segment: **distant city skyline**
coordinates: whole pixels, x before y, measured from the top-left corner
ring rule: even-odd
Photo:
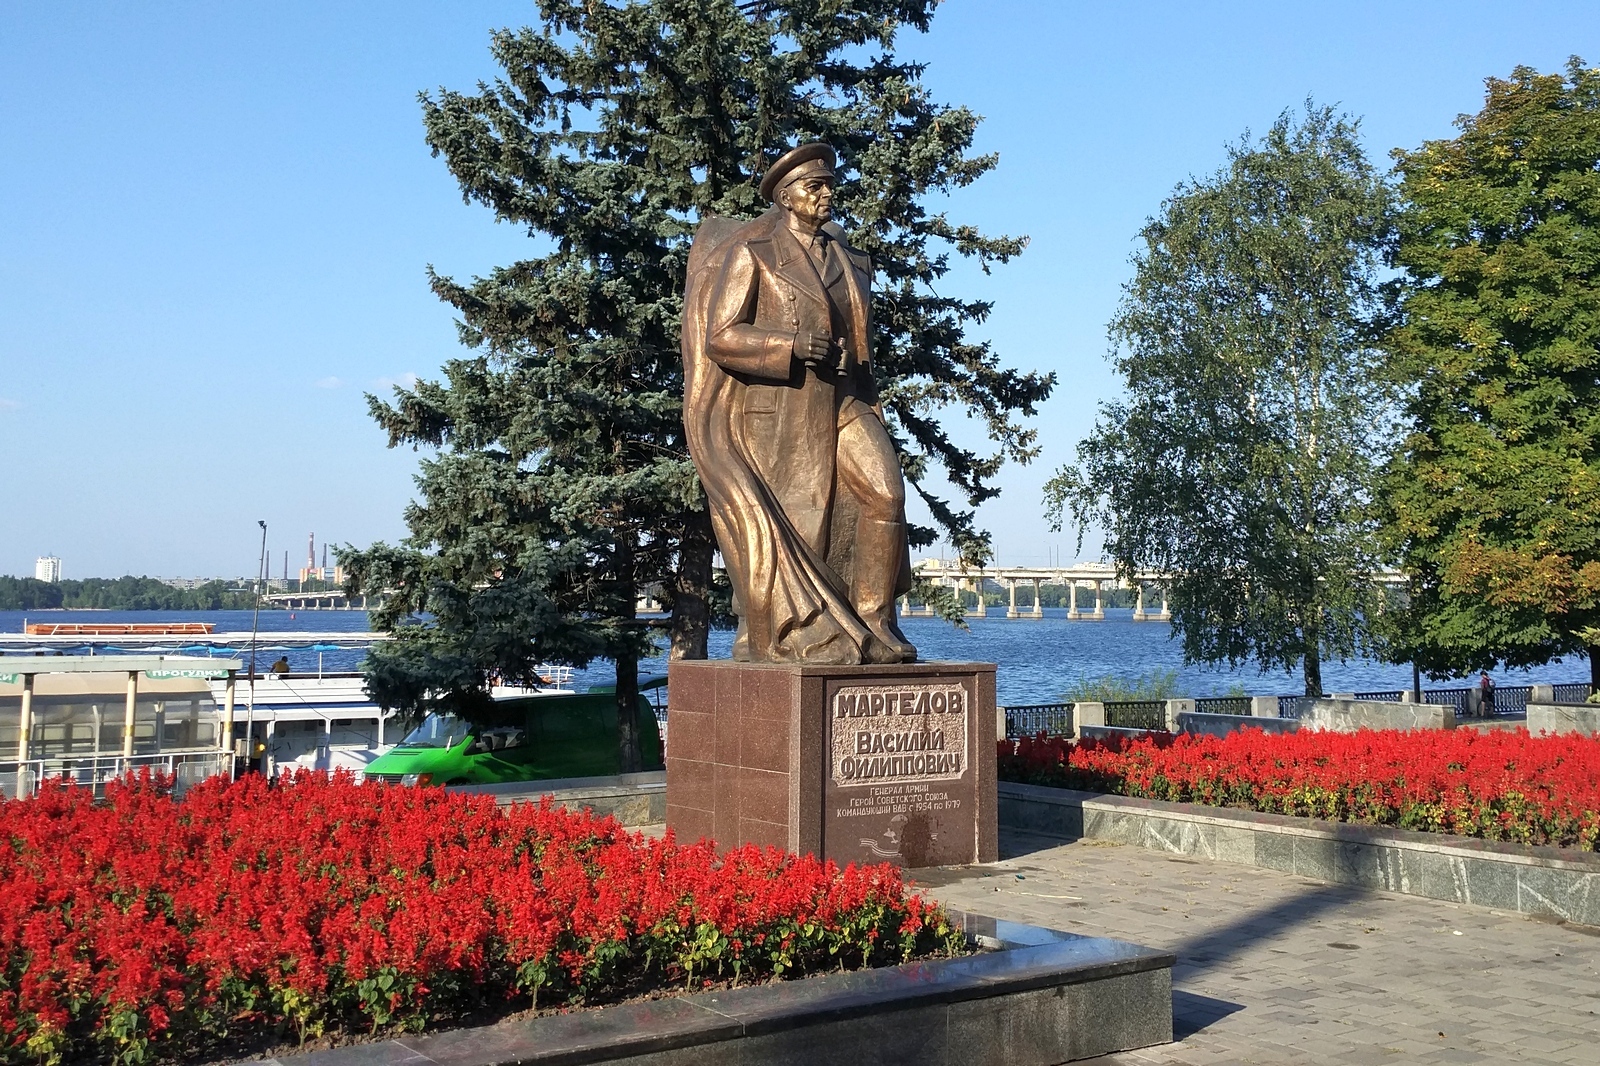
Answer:
[[[0,448],[19,458],[0,475],[0,573],[26,574],[43,549],[60,555],[73,575],[255,574],[261,519],[269,522],[274,574],[308,529],[336,530],[332,545],[401,539],[419,454],[387,448],[362,395],[428,377],[462,353],[450,312],[428,292],[425,268],[466,279],[530,254],[538,245],[471,203],[423,143],[417,91],[471,86],[499,75],[487,52],[491,29],[526,24],[537,12],[526,0],[251,5],[161,4],[15,4],[0,9],[0,136],[0,423]],[[1057,371],[1062,382],[1037,419],[1041,458],[1001,475],[1002,495],[978,510],[1003,564],[1094,558],[1099,543],[1046,529],[1040,487],[1090,428],[1096,403],[1117,393],[1104,341],[1138,229],[1179,181],[1217,169],[1227,145],[1311,97],[1359,116],[1371,160],[1386,167],[1388,150],[1454,135],[1453,119],[1481,107],[1484,80],[1523,64],[1554,72],[1576,51],[1600,62],[1600,4],[1348,3],[1333,9],[1261,4],[1140,3],[1110,6],[954,0],[940,5],[930,34],[903,33],[900,54],[927,62],[930,93],[985,115],[974,150],[1000,153],[999,168],[950,201],[951,220],[1032,238],[1026,254],[988,275],[960,262],[940,289],[995,304],[979,333],[1010,366]],[[982,452],[985,442],[969,429],[962,443]]]
[[[298,567],[298,580],[343,581],[343,568],[335,563],[330,563],[329,544],[325,541],[320,544],[322,560],[318,565],[316,554],[318,544],[315,532],[308,532],[305,564]],[[254,580],[251,576],[217,574],[209,577],[196,577],[167,574],[122,572],[87,574],[82,577],[109,578],[128,576],[150,577],[177,588],[193,588],[210,581]],[[35,558],[33,575],[36,580],[57,582],[63,579],[63,563],[60,557],[53,555],[42,555]],[[268,579],[273,579],[273,573],[278,573],[276,580],[287,580],[290,570],[291,549],[282,550],[282,572],[274,571],[271,564],[276,553],[269,548],[267,556]],[[20,572],[8,576],[26,576]]]

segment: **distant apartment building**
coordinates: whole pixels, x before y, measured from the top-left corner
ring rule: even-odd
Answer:
[[[38,581],[55,584],[61,581],[62,571],[61,558],[52,555],[36,558],[35,577]]]

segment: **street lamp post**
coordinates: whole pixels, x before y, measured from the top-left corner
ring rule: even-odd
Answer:
[[[259,613],[266,570],[266,557],[267,523],[261,519],[258,523],[262,534],[251,637],[248,676],[248,684],[246,745],[247,759],[253,752],[253,712],[256,672],[256,659]]]

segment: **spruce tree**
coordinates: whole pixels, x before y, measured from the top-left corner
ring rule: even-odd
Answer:
[[[966,330],[988,316],[990,304],[933,291],[955,252],[988,266],[1019,254],[1026,239],[986,235],[927,208],[925,201],[968,185],[997,164],[995,156],[970,153],[978,116],[932,100],[921,82],[922,65],[899,58],[894,45],[903,27],[926,30],[937,0],[617,0],[539,0],[537,26],[492,34],[491,51],[502,75],[468,93],[444,89],[422,96],[427,142],[459,181],[464,198],[529,231],[532,256],[469,282],[430,274],[434,293],[455,309],[466,354],[444,366],[444,382],[422,382],[370,407],[392,443],[438,450],[423,463],[406,542],[343,556],[358,586],[398,589],[376,619],[405,638],[374,655],[374,693],[420,708],[428,690],[479,702],[488,675],[527,680],[536,661],[615,660],[624,769],[637,762],[633,715],[637,660],[651,644],[633,609],[638,595],[654,595],[670,609],[672,655],[703,658],[713,602],[713,536],[683,439],[678,323],[689,243],[706,217],[752,218],[765,208],[757,189],[767,162],[798,142],[827,141],[841,156],[836,215],[876,268],[874,365],[887,418],[911,482],[939,527],[913,527],[913,544],[925,545],[942,533],[973,561],[988,553],[972,509],[997,491],[992,481],[1005,460],[1030,460],[1034,434],[1016,422],[1049,394],[1054,376],[1015,372]],[[983,455],[954,444],[938,420],[953,405],[985,425],[995,448]],[[960,498],[946,501],[930,485],[942,475]]]

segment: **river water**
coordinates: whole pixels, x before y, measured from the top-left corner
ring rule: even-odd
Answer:
[[[1187,696],[1221,695],[1241,687],[1251,695],[1303,693],[1301,675],[1279,672],[1263,675],[1250,665],[1234,670],[1183,665],[1181,650],[1165,622],[1132,622],[1130,609],[1107,609],[1105,621],[1067,621],[1065,608],[1046,609],[1044,619],[1006,620],[1003,615],[969,619],[965,630],[931,618],[907,618],[901,624],[923,659],[996,662],[998,699],[1002,705],[1053,702],[1074,681],[1112,675],[1135,678],[1157,670],[1178,670],[1180,691]],[[362,651],[273,648],[272,635],[287,632],[359,632],[368,628],[367,614],[356,611],[272,611],[260,612],[258,666],[263,669],[283,653],[295,672],[356,670]],[[24,619],[52,622],[148,622],[195,621],[215,623],[217,632],[250,632],[251,612],[76,611],[0,612],[0,632],[22,632]],[[1324,689],[1331,692],[1408,688],[1411,682],[1411,668],[1361,660],[1323,664]],[[1588,681],[1588,662],[1575,659],[1531,670],[1499,671],[1494,674],[1497,684],[1524,685],[1533,682]],[[614,679],[608,663],[596,663],[576,675],[577,688]],[[710,643],[711,658],[728,657],[732,632],[712,632]],[[665,672],[664,658],[640,664],[643,673]],[[1425,687],[1449,687],[1453,682],[1424,680]]]

